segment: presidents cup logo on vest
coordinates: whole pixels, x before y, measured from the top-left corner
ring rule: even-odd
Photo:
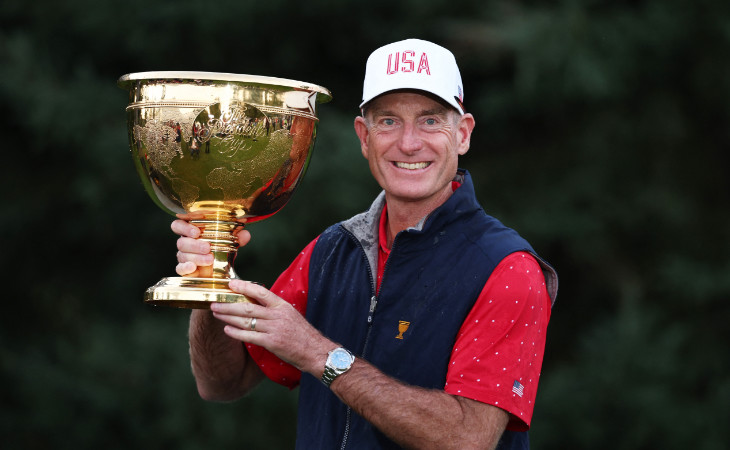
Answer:
[[[401,320],[400,322],[399,320],[398,328],[399,334],[394,337],[397,339],[404,339],[404,334],[408,329],[410,325],[410,322]]]
[[[415,51],[408,50],[406,51],[392,53],[388,55],[387,64],[387,74],[390,75],[400,72],[405,73],[414,72],[422,74],[430,75],[430,69],[427,54],[424,52],[417,56]]]

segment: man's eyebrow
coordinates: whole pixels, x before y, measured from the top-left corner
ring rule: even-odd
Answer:
[[[426,109],[419,112],[417,116],[437,115],[444,116],[448,114],[448,109],[440,106],[429,109]],[[393,111],[381,109],[372,109],[371,113],[373,117],[388,116],[392,116],[397,115]]]
[[[379,109],[374,109],[370,111],[373,117],[386,116],[390,116],[395,115],[395,113],[391,111],[387,110]]]
[[[447,115],[448,110],[446,108],[440,107],[436,107],[436,108],[420,111],[422,112],[418,115],[420,116],[431,115],[440,115],[444,116]]]

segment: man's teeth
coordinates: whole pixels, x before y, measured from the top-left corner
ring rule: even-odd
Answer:
[[[420,169],[426,168],[429,164],[428,162],[408,163],[404,162],[396,162],[395,165],[399,168],[411,170]]]

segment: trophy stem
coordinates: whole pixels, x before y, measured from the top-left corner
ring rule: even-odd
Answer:
[[[201,235],[199,239],[209,242],[211,247],[211,251],[214,256],[214,262],[212,268],[212,273],[208,274],[210,278],[223,279],[233,279],[238,278],[234,270],[234,262],[239,245],[235,232],[242,224],[234,221],[214,220],[191,220],[190,223],[198,227],[201,231]]]
[[[187,308],[204,309],[209,307],[211,302],[224,302],[228,303],[249,301],[245,296],[231,291],[228,285],[229,280],[238,278],[233,267],[239,245],[235,232],[243,225],[239,222],[213,219],[209,220],[190,220],[190,223],[198,227],[201,231],[200,239],[210,243],[214,261],[212,266],[201,268],[199,277],[166,277],[154,286],[150,287],[145,294],[145,301],[150,304]]]

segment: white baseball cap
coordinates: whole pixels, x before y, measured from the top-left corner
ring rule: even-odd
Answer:
[[[363,91],[363,98],[359,108],[376,97],[390,91],[401,89],[413,89],[425,91],[435,95],[454,107],[461,114],[466,113],[463,104],[463,86],[459,70],[454,55],[448,50],[434,43],[417,39],[408,39],[386,45],[375,50],[367,59]]]

